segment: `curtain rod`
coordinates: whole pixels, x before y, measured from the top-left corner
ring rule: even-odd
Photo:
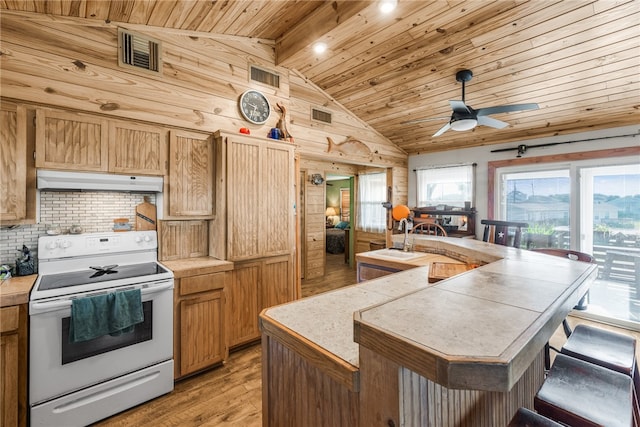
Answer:
[[[422,167],[414,169],[412,170],[415,172],[419,170],[429,170],[434,169],[447,168],[463,166],[471,166],[476,167],[477,163],[473,162],[475,163],[460,163],[456,164],[438,165],[434,165]]]

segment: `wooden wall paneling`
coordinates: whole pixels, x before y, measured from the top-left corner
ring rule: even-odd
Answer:
[[[211,217],[213,213],[213,146],[212,135],[185,131],[171,130],[170,136],[169,183],[169,203],[168,210],[169,216],[204,216]]]
[[[110,121],[109,126],[109,170],[118,173],[130,173],[154,175],[167,175],[168,131],[160,126],[149,126],[119,121]]]
[[[223,260],[227,259],[227,176],[227,145],[224,137],[217,133],[214,136],[214,187],[213,185],[214,216],[209,222],[209,256]]]
[[[203,257],[208,255],[208,245],[209,241],[208,236],[208,225],[207,221],[201,220],[193,220],[189,221],[183,221],[183,224],[185,244],[183,245],[185,258]]]
[[[99,117],[75,113],[45,109],[37,109],[36,114],[36,167],[67,170],[98,171],[108,171],[108,125],[106,120]]]

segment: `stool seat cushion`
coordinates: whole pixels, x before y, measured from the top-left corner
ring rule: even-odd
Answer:
[[[631,376],[635,366],[635,351],[636,341],[633,337],[582,324],[578,324],[567,341],[560,352],[625,374]]]
[[[525,408],[519,408],[507,427],[562,427],[562,425],[556,422]]]
[[[591,426],[619,426],[630,427],[632,422],[632,404],[633,398],[631,377],[563,354],[558,354],[550,371],[542,386],[534,398],[534,406],[537,412],[556,421],[570,425]]]

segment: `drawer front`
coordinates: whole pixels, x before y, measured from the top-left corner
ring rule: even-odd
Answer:
[[[180,295],[187,295],[224,288],[225,282],[225,273],[224,272],[209,274],[180,278]]]
[[[19,321],[19,306],[9,306],[11,307],[0,308],[0,333],[15,331],[18,329]]]

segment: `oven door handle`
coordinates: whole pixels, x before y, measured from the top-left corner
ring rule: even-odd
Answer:
[[[36,302],[31,304],[32,309],[37,310],[46,310],[62,308],[66,307],[70,307],[72,304],[72,300],[59,300],[61,301],[41,302]]]
[[[155,286],[145,287],[141,289],[141,295],[146,295],[146,294],[158,292],[173,288],[174,286],[173,279],[170,280],[166,282],[166,283]]]

